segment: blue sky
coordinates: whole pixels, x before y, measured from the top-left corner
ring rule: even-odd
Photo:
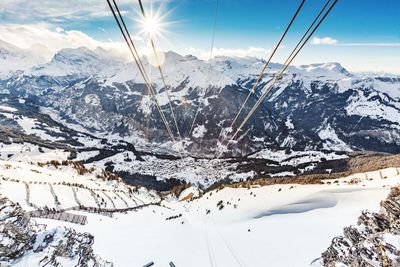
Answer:
[[[353,71],[383,71],[400,73],[400,21],[399,16],[400,0],[339,0],[336,6],[315,34],[316,39],[309,43],[293,64],[306,64],[319,62],[336,61]],[[265,57],[276,42],[301,0],[219,0],[219,9],[216,28],[215,45],[216,50],[214,54],[245,55]],[[3,0],[0,4],[0,25],[4,27],[22,25],[35,27],[37,25],[50,31],[61,28],[65,31],[78,31],[101,43],[114,42],[122,42],[121,36],[111,16],[105,0],[71,0],[67,3],[51,0],[30,1],[26,0]],[[162,50],[174,50],[183,54],[192,53],[206,58],[210,48],[212,27],[216,0],[191,0],[153,1],[147,0],[145,5],[148,10],[151,6],[165,16],[163,20],[165,27],[164,38],[157,37],[156,43]],[[274,61],[279,62],[283,61],[323,4],[324,0],[306,0],[305,4]],[[120,4],[133,34],[138,34],[140,30],[138,23],[138,6],[135,0],[119,0]],[[13,39],[9,29],[7,37],[11,43]]]

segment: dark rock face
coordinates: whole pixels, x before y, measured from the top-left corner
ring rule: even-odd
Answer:
[[[10,202],[5,198],[0,198],[0,218],[1,230],[0,234],[2,242],[0,244],[0,262],[10,262],[22,256],[27,251],[32,249],[35,241],[35,227],[30,223],[30,219],[24,213],[18,205]]]
[[[18,204],[14,204],[5,198],[0,198],[0,266],[10,266],[15,262],[24,258],[33,265],[40,266],[61,266],[67,257],[70,260],[71,266],[96,266],[101,267],[112,266],[112,264],[103,260],[94,254],[92,247],[94,241],[94,237],[87,233],[77,233],[74,229],[62,227],[46,230],[45,225],[38,225],[28,217]]]
[[[330,267],[341,265],[358,267],[365,266],[381,266],[385,267],[400,266],[400,187],[394,187],[386,200],[382,201],[381,206],[381,210],[378,214],[364,211],[358,220],[358,225],[344,228],[344,235],[339,237],[334,238],[330,246],[322,255],[323,265]]]

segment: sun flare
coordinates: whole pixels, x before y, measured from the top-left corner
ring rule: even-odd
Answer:
[[[157,17],[153,16],[149,16],[149,17],[143,19],[142,26],[143,32],[144,32],[152,36],[160,34],[161,28],[162,27],[161,20]]]
[[[147,11],[145,16],[141,15],[139,21],[138,19],[140,30],[140,34],[143,34],[152,37],[160,37],[165,30],[166,25],[165,18],[165,17],[161,15],[161,10],[153,10],[152,6],[148,12]]]
[[[165,35],[169,33],[168,28],[173,25],[180,24],[176,21],[169,21],[169,17],[174,9],[167,9],[165,3],[161,3],[157,5],[152,3],[143,9],[142,13],[139,9],[137,12],[137,18],[135,19],[137,23],[138,35],[144,38],[145,40],[150,37],[151,39],[158,40],[169,43],[169,39]]]

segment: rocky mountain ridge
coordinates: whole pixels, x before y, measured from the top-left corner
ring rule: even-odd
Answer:
[[[348,226],[344,230],[344,235],[334,238],[331,245],[322,255],[323,266],[331,267],[344,265],[345,266],[381,266],[385,267],[394,266],[400,266],[400,186],[393,187],[387,199],[381,202],[381,209],[379,213],[364,211],[358,219],[357,225]]]
[[[393,153],[400,152],[400,77],[367,77],[350,73],[337,63],[326,63],[291,67],[252,117],[226,155],[235,156],[248,154],[264,148],[319,149],[346,151],[357,150],[368,150]],[[16,72],[6,79],[0,80],[0,92],[32,101],[36,105],[53,111],[61,122],[73,124],[86,129],[96,135],[115,134],[131,142],[147,141],[157,147],[168,143],[169,139],[159,115],[134,64],[121,62],[98,50],[94,51],[85,48],[61,50],[49,63],[39,65],[23,72]],[[213,157],[219,148],[224,135],[229,135],[229,126],[254,83],[264,61],[256,58],[239,58],[217,57],[210,64],[192,56],[185,57],[173,52],[166,52],[163,67],[181,133],[184,138],[178,141],[175,150],[182,146],[191,155]],[[157,93],[157,97],[175,134],[166,94],[156,68],[145,58],[144,63]],[[249,111],[279,68],[280,64],[271,64],[245,108],[241,118]],[[190,131],[198,107],[200,111],[194,124],[194,131]]]

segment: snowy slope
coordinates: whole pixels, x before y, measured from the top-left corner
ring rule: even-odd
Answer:
[[[116,266],[141,266],[151,261],[155,261],[155,266],[165,266],[171,261],[177,266],[264,266],[265,262],[273,263],[273,266],[308,266],[329,244],[331,239],[342,232],[342,227],[354,221],[363,209],[378,210],[379,201],[386,196],[390,187],[400,183],[400,168],[392,168],[365,173],[357,173],[347,177],[333,180],[324,180],[323,184],[300,185],[290,184],[236,188],[227,187],[223,189],[211,191],[199,196],[200,189],[189,187],[178,196],[164,194],[159,206],[160,196],[153,191],[129,186],[116,179],[105,179],[104,173],[99,169],[92,170],[71,162],[67,164],[48,163],[44,164],[29,163],[27,159],[22,162],[12,160],[0,161],[0,195],[18,204],[26,211],[49,207],[58,210],[67,209],[67,213],[87,217],[87,224],[83,225],[44,218],[34,218],[38,223],[47,225],[47,229],[58,229],[60,240],[64,240],[62,227],[72,228],[77,232],[86,232],[94,237],[93,253],[111,262]],[[292,159],[281,151],[264,151],[252,157],[275,159],[283,164],[300,163],[338,155],[318,152],[294,154]],[[71,209],[80,206],[113,211],[113,217]],[[29,254],[21,259],[20,264],[35,260],[44,255]],[[152,203],[156,204],[135,211],[126,211],[127,208],[133,208]],[[110,249],[110,240],[119,245],[117,249]],[[203,160],[198,166],[206,166],[200,172],[210,168]],[[186,165],[194,167],[193,160]],[[161,164],[153,159],[152,165]],[[144,161],[142,168],[147,168]],[[12,147],[5,146],[8,150]]]
[[[400,211],[400,187],[397,186],[392,188],[390,193],[387,198],[380,203],[381,208],[379,212],[363,211],[358,219],[356,224],[344,228],[343,235],[333,239],[331,244],[326,251],[322,253],[321,259],[315,262],[314,266],[336,266],[340,265],[347,266],[364,266],[368,265],[375,266],[397,266],[400,262],[400,243],[399,226],[398,222]]]
[[[265,266],[266,261],[274,266],[309,266],[312,261],[320,256],[321,251],[330,243],[331,239],[342,231],[343,226],[354,221],[362,210],[367,208],[373,211],[378,209],[380,201],[388,194],[390,186],[398,184],[399,178],[396,169],[382,170],[383,175],[390,178],[381,179],[379,173],[369,173],[367,180],[365,174],[357,174],[337,181],[328,181],[322,185],[276,185],[272,186],[234,189],[230,188],[210,192],[198,199],[191,201],[178,201],[172,197],[162,203],[166,207],[152,207],[141,210],[136,213],[120,214],[111,219],[95,215],[89,215],[89,223],[84,226],[72,226],[79,231],[87,231],[95,236],[94,251],[103,257],[109,259],[117,266],[124,266],[128,264],[141,266],[151,261],[155,261],[155,266],[165,266],[171,261],[177,266]],[[72,225],[44,219],[38,221],[54,226],[61,225]],[[110,250],[109,239],[119,244],[118,250]],[[356,178],[358,183],[350,182]]]
[[[63,165],[54,165],[53,163],[41,164],[33,164],[21,162],[0,161],[0,195],[4,196],[14,202],[19,203],[25,210],[31,210],[42,209],[46,207],[62,210],[83,206],[87,208],[120,209],[133,208],[140,205],[159,202],[159,198],[155,192],[142,188],[138,188],[127,185],[118,179],[111,179],[100,170],[92,170],[86,169],[82,166],[71,163],[66,163]]]

